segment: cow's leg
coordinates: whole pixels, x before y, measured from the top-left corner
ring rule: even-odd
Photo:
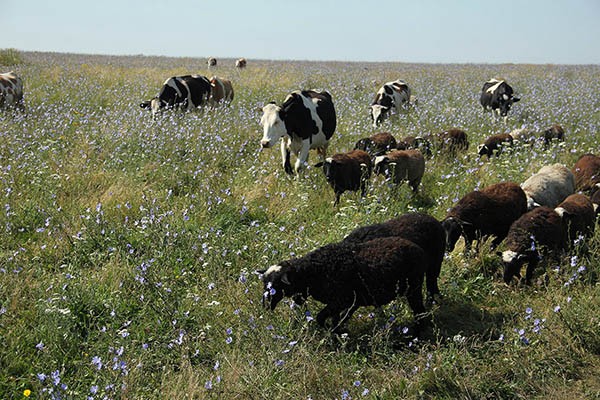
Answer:
[[[287,174],[293,175],[293,172],[290,160],[290,150],[288,144],[288,140],[285,139],[287,138],[282,138],[281,141],[281,154],[282,158],[283,166],[284,169]]]
[[[303,169],[304,165],[307,161],[310,148],[310,144],[308,139],[306,139],[302,141],[302,146],[298,154],[298,157],[295,164],[295,172],[298,173]]]

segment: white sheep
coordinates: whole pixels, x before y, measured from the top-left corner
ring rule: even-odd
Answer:
[[[527,197],[527,204],[529,210],[539,206],[546,206],[552,208],[556,207],[560,203],[568,196],[574,193],[575,189],[575,179],[573,173],[564,165],[557,163],[555,164],[542,167],[538,172],[527,179],[521,186]]]

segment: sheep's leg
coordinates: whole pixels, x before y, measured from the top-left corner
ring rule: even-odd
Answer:
[[[525,282],[526,286],[531,284],[531,280],[533,276],[533,272],[537,266],[538,264],[538,259],[539,259],[537,254],[534,254],[529,260],[526,270]]]
[[[339,311],[336,311],[338,307],[336,307],[332,304],[328,304],[318,313],[316,319],[319,326],[324,327],[328,318],[332,317],[333,319],[335,314],[339,314]]]
[[[358,308],[359,307],[354,305],[349,308],[345,309],[333,316],[332,323],[332,331],[334,332],[338,332],[339,330]]]
[[[425,314],[425,308],[423,303],[422,290],[422,279],[418,279],[408,283],[408,289],[406,295],[409,305],[415,317],[415,333],[418,335],[423,327]]]

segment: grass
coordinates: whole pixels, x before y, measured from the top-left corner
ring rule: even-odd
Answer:
[[[166,113],[155,121],[137,105],[155,94],[166,77],[191,72],[209,75],[203,59],[89,56],[24,52],[18,70],[25,83],[25,112],[3,111],[0,115],[0,230],[0,399],[22,399],[27,389],[31,398],[341,399],[570,398],[600,398],[600,350],[598,233],[588,241],[588,250],[577,249],[538,273],[533,287],[506,287],[501,281],[499,260],[486,243],[472,258],[464,258],[460,247],[445,258],[440,283],[445,298],[431,309],[432,325],[418,341],[404,333],[412,318],[403,299],[378,310],[360,309],[350,322],[347,335],[336,336],[318,328],[313,318],[322,306],[314,300],[299,308],[286,302],[273,312],[261,308],[262,287],[255,271],[342,238],[356,226],[382,221],[414,209],[442,218],[453,203],[470,190],[504,180],[522,181],[547,163],[561,162],[570,167],[581,153],[597,152],[600,97],[597,66],[489,65],[430,65],[387,63],[342,63],[251,61],[244,72],[233,69],[233,60],[221,62],[215,74],[232,79],[237,95],[231,107],[186,114]],[[333,194],[319,169],[309,168],[301,179],[289,179],[282,170],[278,151],[260,151],[259,106],[271,100],[280,102],[291,90],[311,87],[332,92],[339,123],[330,151],[348,151],[359,138],[373,134],[366,108],[381,83],[398,78],[408,81],[420,103],[383,126],[398,138],[459,127],[468,133],[471,149],[452,158],[438,154],[428,161],[421,192],[414,196],[406,186],[395,189],[374,178],[365,199],[345,192],[338,209],[332,208]],[[475,147],[489,135],[524,125],[539,130],[556,123],[564,125],[567,141],[548,148],[522,146],[489,161],[476,158]],[[521,97],[506,126],[482,113],[476,99],[482,83],[494,76],[506,77]]]

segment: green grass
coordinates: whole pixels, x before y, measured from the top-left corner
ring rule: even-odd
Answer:
[[[445,259],[439,284],[445,298],[431,308],[431,327],[416,341],[402,332],[413,320],[404,299],[378,310],[361,308],[349,323],[347,335],[336,336],[317,327],[313,318],[322,305],[311,300],[302,308],[281,304],[273,313],[261,307],[262,287],[255,271],[342,238],[357,226],[382,221],[416,209],[441,218],[457,199],[472,189],[505,180],[521,182],[545,164],[559,161],[570,167],[582,152],[597,152],[600,94],[597,66],[441,65],[251,61],[241,73],[224,61],[215,74],[232,79],[237,96],[229,108],[182,114],[174,112],[154,120],[137,105],[155,94],[168,76],[192,72],[210,75],[203,59],[83,56],[24,52],[27,61],[19,72],[25,83],[25,111],[5,111],[0,114],[0,344],[0,399],[22,399],[27,388],[35,399],[56,398],[315,399],[600,398],[600,331],[598,286],[600,238],[597,233],[586,245],[537,273],[533,287],[506,287],[501,281],[501,263],[487,243],[472,258],[463,258],[461,245]],[[420,101],[416,107],[381,127],[399,137],[436,132],[455,126],[466,130],[472,147],[454,158],[437,154],[428,161],[420,194],[412,195],[407,185],[394,189],[378,178],[373,179],[365,200],[355,193],[343,193],[339,209],[332,208],[334,195],[319,169],[309,168],[300,179],[291,179],[282,171],[278,149],[260,151],[259,107],[270,100],[281,101],[291,90],[312,87],[331,91],[339,118],[330,152],[350,150],[357,139],[373,134],[366,107],[383,81],[405,78]],[[567,141],[548,148],[522,146],[489,161],[476,158],[475,148],[487,135],[526,125],[538,131],[556,122],[564,125]],[[506,126],[482,113],[476,98],[483,82],[493,76],[505,76],[521,96]]]

